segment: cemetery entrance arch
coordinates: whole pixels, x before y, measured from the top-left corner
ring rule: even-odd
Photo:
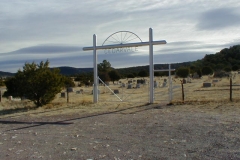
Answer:
[[[149,102],[151,105],[154,101],[154,77],[153,58],[153,45],[167,44],[165,40],[155,41],[153,41],[153,39],[152,28],[149,28],[149,41],[147,42],[142,42],[140,38],[135,34],[132,32],[124,31],[123,33],[122,31],[116,32],[108,37],[104,42],[102,46],[97,46],[97,37],[94,33],[93,38],[93,46],[91,47],[84,47],[83,50],[86,51],[93,50],[93,56],[94,66],[93,64],[94,72],[94,79],[93,98],[93,102],[96,103],[98,102],[98,78],[97,59],[97,50],[111,49],[115,49],[117,48],[121,49],[131,47],[145,46],[149,46],[149,82],[150,86],[149,93]],[[128,34],[132,35],[135,39],[140,39],[140,42],[128,43],[132,40],[129,38],[125,39],[125,37],[129,37],[126,35]]]

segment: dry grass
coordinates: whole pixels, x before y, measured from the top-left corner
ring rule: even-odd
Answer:
[[[92,87],[75,87],[73,92],[69,93],[69,98],[67,103],[67,97],[63,98],[60,93],[56,95],[56,97],[52,103],[46,105],[41,108],[35,109],[33,103],[27,100],[23,101],[11,101],[5,98],[2,98],[2,102],[0,102],[0,114],[5,116],[10,115],[13,113],[17,113],[29,111],[27,113],[31,114],[48,110],[48,115],[55,114],[61,114],[81,112],[87,112],[89,113],[96,112],[113,111],[117,109],[125,109],[123,108],[145,105],[149,102],[149,84],[143,85],[139,88],[135,88],[137,79],[141,78],[136,78],[134,79],[120,79],[121,82],[126,84],[129,80],[133,80],[133,89],[127,89],[127,84],[126,87],[121,87],[121,85],[116,83],[114,84],[110,83],[109,87],[113,90],[119,90],[119,94],[117,94],[117,98],[106,86],[99,86],[100,93],[99,96],[99,101],[97,104],[93,104]],[[195,79],[191,80],[191,83],[184,84],[184,103],[182,100],[182,91],[180,79],[173,78],[173,98],[172,103],[175,105],[180,105],[184,104],[193,105],[201,105],[214,106],[223,105],[230,102],[229,98],[229,78],[215,78],[205,76],[200,79]],[[164,103],[166,104],[169,103],[168,98],[168,87],[158,87],[154,89],[155,95],[155,104]],[[240,98],[240,91],[240,86],[233,86],[233,102],[231,102],[234,105],[239,104]],[[204,82],[211,82],[217,79],[219,82],[212,83],[212,87],[202,87]],[[240,84],[240,78],[238,74],[233,80],[233,85]],[[155,78],[159,85],[163,83],[164,79],[168,79],[168,77]],[[81,90],[83,90],[83,93],[79,94],[75,92]],[[123,100],[124,101],[119,101],[118,97]],[[148,77],[144,79],[148,81]]]

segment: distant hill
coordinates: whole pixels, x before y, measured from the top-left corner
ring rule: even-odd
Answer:
[[[240,69],[240,45],[236,45],[234,46],[230,46],[232,47],[222,49],[221,51],[214,54],[210,54],[206,55],[201,59],[196,61],[191,62],[175,63],[171,64],[171,68],[173,69],[177,69],[182,66],[187,67],[194,66],[200,68],[200,69],[205,66],[209,66],[214,70],[220,70],[229,67],[231,68],[235,66],[236,69],[236,67]],[[93,72],[93,68],[77,68],[65,66],[61,66],[63,67],[55,67],[60,69],[60,73],[67,76]],[[122,75],[126,75],[130,73],[137,73],[142,70],[149,70],[149,65],[145,65],[147,66],[140,66],[124,68],[114,68]],[[154,64],[154,68],[155,70],[164,69],[168,69],[168,64]],[[0,75],[1,77],[14,76],[14,73],[12,73],[0,71]]]
[[[234,67],[240,68],[240,45],[233,45],[235,46],[230,46],[232,47],[222,49],[221,51],[214,54],[209,54],[205,55],[203,59],[196,61],[191,65],[193,65],[198,67],[201,68],[204,66],[208,66],[212,68],[214,70],[221,70],[227,67],[230,68]]]
[[[84,73],[93,72],[93,68],[77,68],[64,66],[62,67],[56,67],[54,68],[59,68],[60,70],[60,74],[68,76],[70,75],[74,75]],[[15,73],[6,72],[0,71],[0,77],[5,77],[14,76]]]
[[[68,76],[70,75],[74,75],[84,73],[93,72],[93,68],[77,68],[65,66],[61,67],[55,67],[60,69],[60,74]]]
[[[130,73],[138,73],[143,70],[149,71],[149,65],[145,65],[147,66],[139,66],[133,67],[123,68],[115,69],[122,75],[126,75]],[[184,62],[182,63],[175,63],[171,64],[171,68],[174,69],[176,69],[183,66],[186,67],[190,66],[193,63],[191,62]],[[154,64],[154,70],[168,69],[169,68],[169,64]]]
[[[14,76],[14,73],[6,72],[0,71],[0,77],[9,77]]]

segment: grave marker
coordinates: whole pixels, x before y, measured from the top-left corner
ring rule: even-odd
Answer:
[[[65,92],[61,92],[61,97],[64,98],[65,98]]]
[[[136,84],[136,88],[140,88],[140,84]]]
[[[158,84],[155,80],[154,82],[154,88],[157,88],[158,86]]]
[[[131,83],[130,85],[129,83],[127,89],[131,89],[132,87]]]
[[[115,94],[119,94],[119,90],[115,89],[114,92]]]
[[[203,87],[211,87],[211,83],[207,82],[204,82],[203,85]]]
[[[67,90],[67,92],[74,92],[74,91],[72,87],[68,87]]]

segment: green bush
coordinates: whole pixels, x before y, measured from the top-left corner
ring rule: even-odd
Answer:
[[[176,74],[178,76],[182,78],[186,78],[189,74],[190,73],[189,68],[185,67],[181,67],[177,69]]]
[[[213,74],[213,69],[211,67],[207,66],[206,66],[202,68],[202,74],[204,75],[208,75]]]
[[[60,74],[60,70],[59,69],[55,69],[51,70],[48,66],[49,66],[49,61],[44,62],[40,62],[40,64],[39,65],[33,62],[34,63],[26,63],[24,64],[22,72],[20,69],[15,75],[15,76],[9,79],[5,82],[7,90],[5,93],[5,96],[12,95],[12,96],[21,97],[25,97],[30,100],[34,102],[37,106],[41,106],[46,104],[52,101],[55,97],[55,95],[61,91],[62,87],[64,87],[64,83],[66,79]]]

